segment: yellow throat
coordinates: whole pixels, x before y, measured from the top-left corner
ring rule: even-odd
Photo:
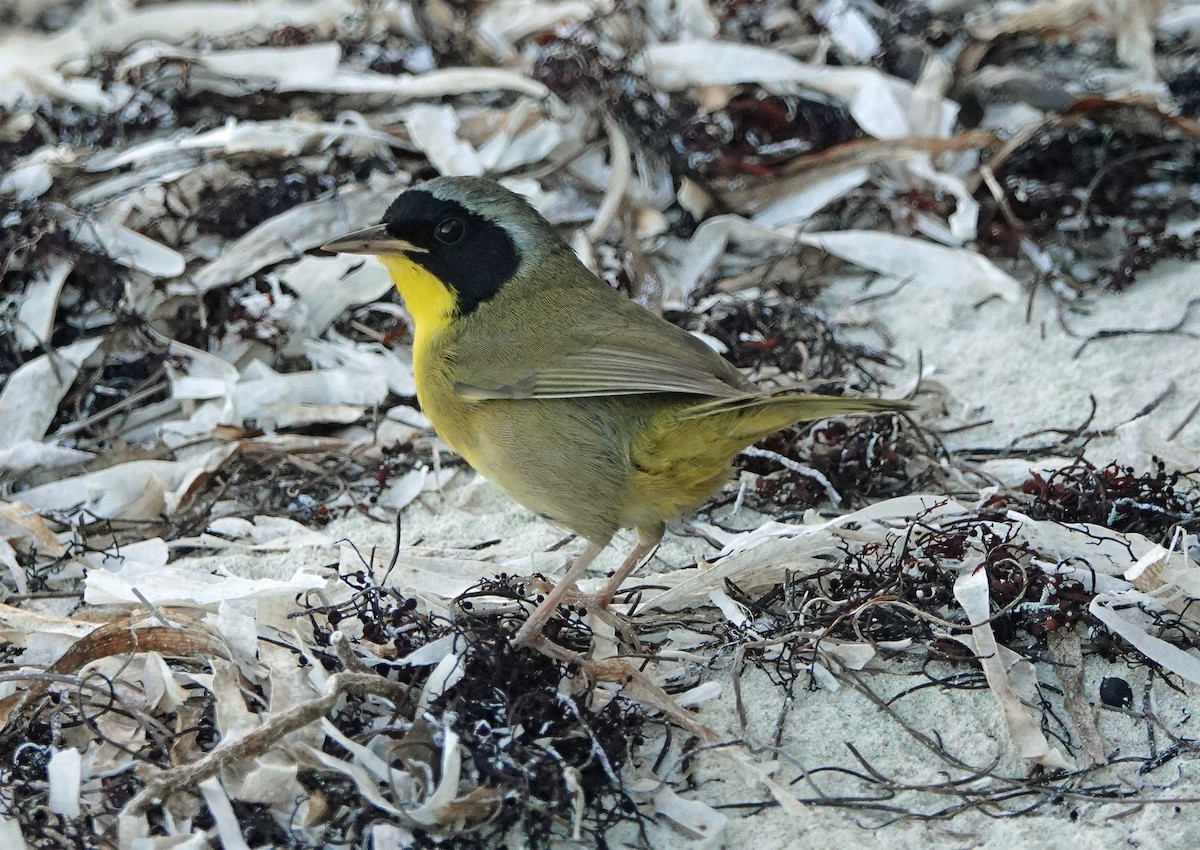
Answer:
[[[412,319],[414,327],[413,354],[414,372],[418,388],[422,385],[425,361],[430,345],[435,337],[450,324],[456,305],[455,295],[441,280],[406,256],[398,254],[389,254],[380,257],[402,297],[407,311]]]

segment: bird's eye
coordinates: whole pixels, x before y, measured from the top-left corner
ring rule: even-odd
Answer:
[[[464,237],[466,229],[464,223],[460,219],[454,218],[447,218],[438,223],[434,230],[434,235],[437,240],[446,244],[452,244],[458,242]]]

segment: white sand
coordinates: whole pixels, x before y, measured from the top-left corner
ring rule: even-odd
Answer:
[[[949,447],[1003,447],[1021,435],[1043,428],[1071,428],[1084,424],[1091,394],[1097,401],[1097,414],[1089,428],[1103,431],[1127,421],[1174,383],[1177,389],[1147,419],[1148,424],[1166,434],[1172,431],[1200,397],[1200,339],[1190,335],[1134,335],[1094,341],[1076,358],[1075,353],[1086,337],[1105,329],[1171,327],[1179,321],[1200,286],[1200,265],[1165,262],[1124,293],[1101,293],[1078,307],[1087,314],[1065,313],[1063,319],[1073,336],[1058,321],[1054,301],[1043,289],[1026,321],[1026,303],[1014,304],[993,300],[976,308],[977,295],[964,291],[933,291],[913,282],[887,298],[856,305],[858,299],[893,289],[893,282],[877,281],[869,287],[849,279],[835,284],[825,295],[835,316],[875,319],[895,338],[891,350],[906,361],[906,368],[895,373],[894,383],[907,386],[914,379],[918,353],[923,355],[927,377],[946,386],[954,402],[949,411],[959,425],[989,419],[991,424],[947,437]],[[1114,438],[1099,438],[1089,446],[1089,458],[1102,465],[1121,456]],[[1200,446],[1200,416],[1180,433],[1178,440]],[[1054,443],[1058,436],[1051,434],[1023,441],[1023,447]],[[1200,333],[1200,315],[1183,326],[1193,334]]]

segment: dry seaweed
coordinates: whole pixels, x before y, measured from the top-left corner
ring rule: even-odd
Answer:
[[[466,752],[464,778],[481,797],[493,791],[496,808],[485,822],[458,836],[436,835],[414,829],[417,846],[480,848],[497,846],[518,835],[531,847],[549,847],[562,837],[564,826],[580,816],[571,787],[582,789],[584,840],[593,846],[608,847],[606,835],[620,823],[638,823],[642,815],[620,778],[641,741],[641,729],[649,720],[634,704],[619,698],[591,708],[588,689],[563,692],[563,679],[580,681],[580,671],[531,650],[512,648],[510,638],[517,624],[512,616],[480,612],[471,600],[484,597],[528,600],[522,588],[526,581],[501,576],[467,591],[457,602],[463,614],[453,622],[420,613],[415,601],[376,584],[366,571],[341,576],[354,592],[350,600],[335,606],[308,609],[318,644],[327,648],[333,631],[361,631],[363,640],[387,649],[388,657],[403,657],[439,639],[451,638],[462,667],[459,680],[430,704],[425,721],[454,730]],[[429,668],[379,665],[377,671],[409,686],[421,686]],[[349,736],[363,733],[355,724],[369,718],[347,710],[337,722]],[[339,665],[335,653],[323,652],[319,655],[333,673]],[[586,644],[591,638],[577,618],[572,628],[586,631],[575,638]]]
[[[988,230],[991,245],[1013,255],[1013,234],[1034,238],[1054,263],[1049,277],[1072,286],[1120,291],[1131,285],[1139,273],[1166,259],[1196,259],[1198,247],[1196,239],[1169,232],[1171,222],[1200,214],[1192,188],[1200,182],[1200,151],[1195,130],[1151,108],[1100,101],[1081,101],[1059,118],[1021,140],[993,169],[1004,191],[1008,221],[995,221]]]
[[[1156,468],[1140,474],[1134,470],[1114,463],[1099,469],[1081,458],[1070,465],[1045,475],[1036,473],[1016,492],[993,497],[986,506],[993,509],[1015,508],[1036,519],[1049,519],[1060,522],[1097,524],[1124,533],[1136,533],[1166,544],[1179,528],[1194,535],[1200,528],[1200,486],[1197,482],[1197,471],[1167,471],[1164,463],[1156,458]]]
[[[576,103],[604,103],[640,147],[664,158],[674,175],[707,178],[749,175],[768,178],[782,165],[797,157],[814,153],[864,135],[842,105],[812,97],[780,96],[749,88],[718,109],[705,109],[682,96],[656,92],[646,80],[603,53],[590,33],[576,30],[568,37],[547,41],[539,58],[534,75],[564,98]]]
[[[488,3],[415,3],[411,18],[371,4],[337,20],[283,22],[314,4],[274,4],[280,19],[244,32],[103,44],[50,71],[91,89],[110,108],[74,104],[53,86],[0,114],[0,171],[33,177],[0,194],[0,375],[47,356],[70,379],[40,401],[49,425],[27,442],[58,456],[3,475],[6,499],[64,479],[80,491],[33,512],[5,501],[13,551],[3,578],[12,606],[119,586],[165,630],[176,614],[146,578],[218,546],[285,550],[345,512],[379,516],[401,482],[409,500],[444,478],[414,410],[408,363],[391,349],[411,341],[395,303],[364,296],[314,330],[288,323],[316,307],[301,288],[358,272],[327,257],[299,283],[281,280],[314,256],[284,227],[271,261],[199,286],[212,261],[239,253],[237,239],[305,204],[338,210],[358,193],[379,193],[357,226],[401,186],[444,170],[443,150],[461,142],[475,171],[510,178],[558,223],[577,224],[605,211],[581,252],[610,280],[646,303],[689,307],[667,317],[714,340],[753,377],[835,393],[885,391],[884,369],[898,367],[883,327],[853,337],[818,300],[830,269],[810,263],[818,230],[866,230],[851,263],[885,275],[862,257],[889,235],[983,264],[983,293],[1019,303],[1023,278],[1050,285],[1063,303],[1130,287],[1141,272],[1167,258],[1197,258],[1196,68],[1187,39],[1163,35],[1155,46],[1170,100],[1160,109],[1093,83],[1122,62],[1117,32],[1086,38],[1069,25],[1053,41],[1034,30],[977,27],[970,4],[934,11],[902,3],[849,4],[880,44],[858,56],[822,9],[725,0],[669,5],[662,22],[626,2],[592,18],[573,3],[511,31],[482,31]],[[296,799],[270,805],[227,794],[234,827],[248,845],[369,847],[379,824],[406,828],[416,847],[651,843],[647,788],[697,792],[695,765],[726,752],[773,796],[738,808],[836,806],[866,826],[976,814],[1000,818],[1108,801],[1168,803],[1112,776],[1126,764],[1157,780],[1198,746],[1152,710],[1151,690],[1182,675],[1109,629],[1092,611],[1100,598],[1087,558],[1107,527],[1130,549],[1198,530],[1195,474],[1077,463],[1008,488],[952,522],[918,511],[883,535],[867,520],[825,528],[827,549],[783,553],[663,611],[654,598],[728,567],[738,552],[633,585],[615,619],[568,606],[546,630],[565,649],[614,651],[663,694],[701,696],[731,672],[741,727],[720,743],[676,734],[692,720],[593,681],[586,669],[509,646],[509,637],[545,582],[497,574],[457,597],[395,591],[369,565],[343,570],[333,587],[304,574],[302,599],[251,604],[262,622],[235,621],[255,596],[223,595],[196,607],[239,639],[248,657],[228,692],[209,687],[222,652],[187,650],[162,665],[186,696],[175,708],[149,708],[135,671],[151,643],[133,645],[94,673],[23,668],[17,647],[5,647],[1,677],[37,694],[0,736],[0,814],[17,819],[33,847],[113,846],[116,814],[145,812],[149,839],[177,840],[181,822],[222,840],[229,827],[198,780],[290,745],[288,722],[328,721],[316,752],[331,762],[300,760]],[[1097,696],[1145,726],[1149,754],[1107,756],[1073,773],[1039,761],[1033,774],[976,764],[899,710],[922,689],[981,689],[989,684],[956,578],[986,573],[988,629],[1037,673],[1029,710],[1040,732],[1073,757],[1089,752],[1058,671],[1083,665],[1057,656],[1060,640],[1129,666],[1145,682],[1141,705],[1109,676]],[[973,457],[1079,452],[1098,434],[1095,409],[1036,446],[949,455],[925,425],[899,416],[825,422],[777,435],[744,456],[744,492],[717,496],[788,519],[814,506],[849,508],[918,489],[976,494],[956,465]],[[808,687],[852,687],[946,774],[936,782],[892,775],[856,745],[816,768],[787,743],[788,713]],[[337,46],[335,74],[382,87],[450,69],[523,75],[526,88],[420,94],[288,90],[251,74],[221,76],[202,61],[224,50]],[[367,792],[405,804],[385,781],[365,788],[341,771],[366,743],[396,771],[420,764],[427,796],[446,748],[462,755],[461,781],[439,824],[408,822]],[[83,475],[143,460],[184,465],[207,452],[156,517],[99,516],[81,500],[98,482]],[[639,55],[714,37],[784,71],[785,82],[737,76],[713,83],[660,85]],[[204,148],[179,159],[182,177],[142,172],[142,162],[96,172],[94,154],[272,121],[287,125],[288,143]],[[306,399],[296,426],[269,409],[234,405],[240,380],[313,374],[358,362],[334,384],[381,383],[377,393]],[[77,819],[53,812],[46,787],[51,755],[73,748],[121,752]],[[124,227],[170,251],[182,270],[158,275],[69,234],[74,214]],[[1121,608],[1148,636],[1193,652],[1200,642],[1190,610],[1142,603]],[[73,263],[44,338],[19,344],[20,312],[55,260]],[[743,675],[772,680],[784,699],[773,729],[748,725]],[[260,667],[313,673],[309,701],[277,705]],[[28,22],[6,7],[0,21],[54,35],[84,3],[42,3]],[[671,276],[733,212],[740,213],[712,263],[687,279]],[[257,723],[244,752],[221,729],[221,699]],[[431,665],[404,660],[444,648],[458,679],[433,688]],[[812,211],[771,210],[833,180],[839,186]],[[1041,111],[1032,129],[995,120],[1007,104]],[[446,136],[422,148],[413,128],[436,111]],[[74,370],[55,349],[104,336]],[[486,554],[457,552],[473,576],[495,571]],[[1052,531],[1083,536],[1069,554],[1044,544]],[[853,659],[869,652],[888,678],[860,675]],[[75,204],[104,181],[116,202]],[[549,134],[508,161],[526,130]],[[355,135],[304,136],[322,121]],[[848,86],[822,94],[810,71]],[[154,494],[157,471],[129,473]],[[283,608],[300,613],[284,627],[269,618]]]

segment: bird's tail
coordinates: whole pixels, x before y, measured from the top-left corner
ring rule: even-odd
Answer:
[[[745,438],[751,442],[800,421],[811,421],[834,416],[861,414],[877,414],[909,410],[912,406],[908,402],[873,398],[845,397],[798,393],[786,390],[776,392],[749,394],[739,397],[701,402],[691,407],[679,417],[684,420],[723,419],[728,423],[729,435],[736,438]]]

